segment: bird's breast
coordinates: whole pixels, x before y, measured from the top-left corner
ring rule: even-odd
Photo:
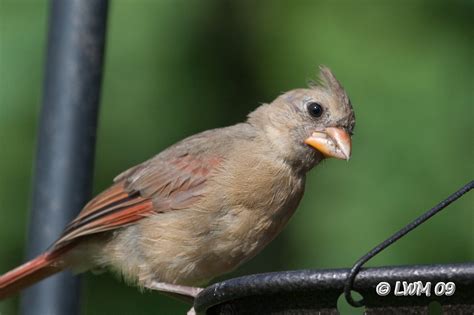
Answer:
[[[285,163],[277,160],[265,159],[250,160],[245,163],[239,163],[235,165],[228,165],[224,176],[219,176],[223,181],[214,183],[220,194],[215,196],[222,199],[218,204],[223,205],[217,213],[215,229],[212,235],[215,239],[214,252],[230,268],[234,268],[254,256],[279,234],[295,211],[303,194],[305,177],[297,174]]]

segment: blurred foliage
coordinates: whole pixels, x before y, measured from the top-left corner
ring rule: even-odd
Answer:
[[[329,65],[350,94],[357,116],[352,158],[349,163],[330,160],[310,174],[304,199],[297,213],[281,236],[257,257],[232,275],[288,269],[348,267],[367,250],[473,177],[473,55],[473,1],[258,1],[116,1],[111,2],[106,63],[96,161],[95,192],[103,190],[117,173],[148,158],[181,138],[205,129],[228,125],[245,119],[246,114],[262,102],[268,102],[285,90],[305,86],[308,79],[314,78],[318,64]],[[0,139],[1,143],[0,184],[0,271],[5,271],[23,261],[37,122],[40,103],[47,30],[48,6],[46,1],[0,0]],[[473,197],[467,196],[372,260],[371,266],[462,262],[474,260]],[[143,293],[120,282],[111,275],[92,276],[87,273],[84,284],[83,314],[174,314],[185,311],[188,306],[154,293]],[[18,298],[0,302],[0,314],[16,314]]]

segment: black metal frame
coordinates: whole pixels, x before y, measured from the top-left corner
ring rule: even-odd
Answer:
[[[194,305],[196,311],[209,314],[337,314],[337,300],[343,293],[345,284],[351,269],[334,269],[332,270],[302,270],[268,273],[252,275],[232,279],[211,285],[200,293],[195,300]],[[472,314],[474,310],[474,263],[466,264],[397,266],[363,269],[358,275],[353,287],[364,297],[367,314],[407,314],[410,310],[414,314],[421,314],[427,311],[428,304],[434,301],[439,302],[445,310],[449,310],[457,314]],[[393,294],[396,281],[414,282],[419,281],[432,283],[431,296],[397,296]],[[455,294],[451,296],[438,296],[434,294],[434,285],[439,282],[454,282],[456,286]],[[388,282],[391,286],[391,293],[385,296],[378,296],[375,289],[379,282]]]
[[[78,212],[90,197],[91,191],[97,121],[102,74],[108,6],[108,0],[51,0],[50,18],[45,76],[44,91],[40,121],[33,189],[33,198],[30,221],[27,254],[28,258],[32,258],[47,248],[61,233],[66,225]],[[79,314],[79,279],[68,273],[62,273],[45,280],[24,291],[21,302],[21,310],[23,314]]]

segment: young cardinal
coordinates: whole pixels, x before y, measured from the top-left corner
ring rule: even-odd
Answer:
[[[325,158],[332,157],[348,160],[351,154],[351,137],[355,122],[354,112],[347,94],[328,68],[321,66],[321,83],[306,89],[296,89],[283,94],[269,104],[265,104],[250,113],[246,122],[223,128],[206,131],[182,140],[149,160],[128,170],[116,177],[112,186],[90,201],[49,250],[32,260],[0,276],[0,300],[42,279],[67,268],[80,272],[92,269],[107,268],[116,271],[132,284],[174,294],[194,296],[200,291],[195,286],[202,284],[219,275],[231,271],[254,256],[280,232],[295,211],[303,195],[306,173]]]

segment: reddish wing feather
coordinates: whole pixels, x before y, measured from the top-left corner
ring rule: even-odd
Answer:
[[[184,154],[171,160],[153,159],[124,173],[117,178],[115,184],[88,203],[76,218],[66,228],[62,237],[55,243],[55,248],[61,247],[82,236],[94,234],[126,226],[154,213],[189,207],[203,195],[205,183],[210,171],[220,163],[220,158],[194,157],[188,154]]]
[[[124,189],[124,182],[120,182],[115,184],[97,196],[88,203],[72,223],[81,219],[85,215],[92,212],[96,211],[109,205],[113,203],[129,197],[129,195]]]

